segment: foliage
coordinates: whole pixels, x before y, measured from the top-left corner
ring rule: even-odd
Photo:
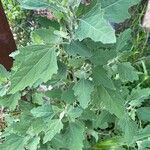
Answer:
[[[0,146],[0,150],[25,150],[23,149],[32,150],[86,150],[90,149],[97,150],[106,150],[135,149],[147,149],[150,147],[149,142],[150,135],[149,116],[150,103],[149,105],[150,88],[141,86],[150,77],[143,59],[142,64],[143,70],[137,71],[135,67],[128,59],[134,53],[131,37],[132,29],[128,29],[120,33],[116,33],[113,24],[123,22],[125,19],[130,18],[128,11],[130,7],[139,3],[139,0],[116,0],[118,1],[110,0],[93,0],[88,6],[80,0],[36,0],[32,1],[28,0],[19,0],[21,6],[27,9],[37,10],[42,9],[50,9],[53,13],[55,19],[52,21],[46,20],[42,22],[45,26],[32,32],[30,45],[18,49],[17,53],[13,54],[15,61],[12,69],[9,74],[4,67],[0,66],[0,105],[5,107],[4,118],[7,126],[2,133],[2,143]]]
[[[16,41],[17,46],[25,46],[29,41],[30,33],[32,29],[32,26],[30,22],[32,21],[30,20],[34,18],[31,16],[31,12],[27,11],[22,9],[17,1],[18,0],[2,0],[2,2],[5,12],[7,16],[7,18],[11,27],[11,29],[13,32],[14,37]]]

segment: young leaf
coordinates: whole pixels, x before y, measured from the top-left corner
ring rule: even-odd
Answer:
[[[45,135],[43,141],[43,143],[45,143],[52,140],[52,139],[57,133],[61,133],[59,132],[63,129],[63,125],[61,121],[62,120],[56,119],[52,120],[47,124],[47,127],[45,131]]]
[[[31,37],[34,44],[51,44],[55,45],[60,43],[61,42],[61,38],[55,35],[54,33],[55,29],[54,28],[51,28],[47,29],[37,29],[32,32]]]
[[[127,62],[123,63],[118,64],[118,69],[119,75],[122,81],[126,82],[127,81],[133,82],[134,81],[139,79],[137,72],[133,66],[132,67],[131,63]]]
[[[11,83],[10,92],[8,93],[12,93],[12,94],[22,90],[28,86],[31,87],[36,81],[40,79],[44,82],[46,82],[51,79],[52,75],[57,73],[57,68],[58,70],[57,63],[55,48],[50,47],[42,45],[36,45],[34,46],[28,46],[26,47],[21,49],[20,54],[16,57],[16,61],[21,63],[20,67],[18,69],[13,75],[11,78]]]
[[[80,80],[75,84],[73,88],[75,96],[77,96],[77,98],[80,103],[81,107],[86,108],[87,108],[89,103],[91,99],[91,93],[93,92],[94,88],[94,87],[91,81],[83,79]]]
[[[116,51],[119,52],[126,51],[131,49],[131,47],[127,46],[130,44],[128,42],[131,38],[131,29],[127,29],[129,30],[125,30],[124,32],[120,33],[119,37],[117,39],[116,47]]]
[[[74,92],[72,88],[73,87],[69,87],[68,89],[62,92],[62,93],[61,99],[63,100],[68,104],[69,104],[73,103],[76,99],[75,94],[74,96]]]
[[[53,111],[51,106],[49,104],[45,104],[45,105],[40,106],[36,108],[34,108],[31,110],[31,114],[32,113],[34,117],[51,117],[53,115]]]
[[[44,98],[44,94],[42,93],[36,93],[32,95],[32,102],[36,104],[41,105],[44,103],[43,96]]]
[[[82,108],[78,107],[74,107],[70,105],[70,107],[68,107],[66,114],[66,115],[69,119],[70,120],[73,122],[74,122],[76,118],[80,117],[83,111]]]
[[[14,110],[18,104],[19,99],[20,101],[21,95],[20,93],[18,93],[11,95],[7,95],[3,97],[0,97],[0,105],[4,107],[6,107],[12,110]]]

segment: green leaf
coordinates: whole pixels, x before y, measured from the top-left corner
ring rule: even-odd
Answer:
[[[0,97],[0,105],[4,107],[6,107],[12,110],[14,110],[18,104],[19,99],[20,101],[21,95],[20,93],[18,93],[11,95],[7,95],[3,97]]]
[[[142,107],[137,109],[137,114],[139,119],[145,121],[150,121],[150,107]]]
[[[6,82],[9,75],[9,74],[5,68],[3,68],[5,67],[0,64],[0,84]]]
[[[59,15],[62,10],[63,13],[64,9],[61,7],[63,6],[59,4],[61,3],[54,0],[33,0],[35,1],[27,0],[18,0],[19,4],[20,2],[21,7],[26,8],[24,9],[35,10],[41,10],[46,9],[50,10],[49,9],[55,14],[59,14],[57,15],[59,18]]]
[[[37,29],[32,32],[31,37],[34,44],[54,44],[52,45],[60,44],[61,40],[61,38],[60,38],[54,34],[55,29],[54,28],[51,28],[47,29]]]
[[[72,41],[66,48],[67,53],[70,55],[75,56],[79,55],[83,57],[90,57],[92,55],[90,50],[86,45],[81,42],[77,41]]]
[[[112,114],[115,114],[118,118],[122,118],[122,116],[123,116],[125,112],[124,105],[122,98],[120,95],[121,94],[116,92],[118,91],[114,91],[107,89],[103,88],[105,87],[100,86],[96,88],[94,92],[93,103],[96,107],[100,109],[101,108],[105,110],[106,110]]]
[[[61,133],[59,132],[63,129],[63,125],[61,121],[62,120],[56,119],[52,120],[47,124],[47,127],[45,131],[45,135],[43,141],[43,143],[45,143],[52,140],[52,139],[57,133]]]
[[[129,104],[134,107],[138,107],[141,106],[142,102],[144,102],[144,100],[148,98],[150,94],[150,88],[146,88],[142,89],[138,88],[137,89],[133,89],[131,93],[127,98],[128,102],[129,101],[131,102]]]
[[[136,134],[138,130],[138,126],[137,126],[136,122],[135,122],[132,120],[127,116],[124,117],[124,119],[122,115],[122,119],[119,120],[119,125],[121,128],[123,132],[123,134],[124,140],[127,145],[129,145],[133,144],[133,138]]]
[[[19,111],[17,108],[16,113],[17,113],[16,116],[14,111],[14,113],[15,117],[18,118],[18,121],[16,121],[12,122],[11,126],[13,130],[13,133],[24,136],[28,131],[34,118],[30,112],[30,111],[33,107],[34,106],[30,103],[26,101],[21,100],[20,102],[19,100]],[[13,113],[11,114],[12,116],[13,114]]]
[[[95,84],[97,85],[101,85],[107,88],[114,90],[116,89],[114,85],[112,80],[111,79],[108,75],[105,69],[101,66],[96,66],[98,67],[93,68],[93,79]]]
[[[29,46],[22,48],[21,47],[20,54],[16,57],[16,61],[21,64],[15,73],[12,75],[11,79],[11,83],[10,92],[8,93],[12,93],[12,94],[22,90],[28,86],[31,87],[36,81],[40,79],[44,82],[46,82],[51,79],[52,75],[57,73],[57,68],[58,70],[57,64],[56,53],[54,48],[42,45],[37,45],[33,46]]]
[[[86,108],[87,108],[89,103],[91,99],[91,93],[93,92],[94,88],[94,87],[91,81],[83,79],[80,80],[75,84],[73,88],[75,96],[77,96],[77,98],[80,103],[81,107]]]
[[[26,147],[30,150],[37,150],[37,147],[40,141],[40,137],[36,136],[32,138],[28,141],[28,143]]]
[[[67,110],[66,115],[69,119],[70,121],[74,122],[76,118],[80,117],[83,111],[82,108],[78,107],[74,107],[70,105]]]
[[[68,65],[74,68],[81,68],[83,65],[85,61],[85,58],[77,57],[72,57],[74,58],[69,58],[68,63]]]
[[[12,134],[6,138],[6,141],[2,144],[0,144],[0,149],[3,150],[24,150],[24,147],[27,142],[29,139],[29,137],[24,137],[13,134]]]
[[[117,23],[122,22],[126,19],[130,17],[130,15],[128,11],[131,6],[135,5],[141,1],[139,0],[100,0],[102,1],[98,1],[101,5],[102,9],[105,11],[104,16],[105,18],[111,22],[115,22]]]
[[[36,104],[41,105],[44,103],[43,97],[46,96],[42,93],[34,93],[32,96],[32,102]]]
[[[33,116],[31,114],[23,113],[23,114],[18,122],[13,122],[12,126],[13,132],[13,133],[24,136],[24,134],[25,136],[28,131],[31,125],[31,123],[33,120]]]
[[[79,24],[78,28],[75,33],[75,38],[80,40],[81,41],[86,38],[90,38],[94,41],[96,42],[99,41],[105,44],[108,43],[115,43],[116,41],[115,32],[113,28],[111,26],[107,20],[105,20],[104,15],[103,9],[102,11],[100,4],[96,5],[95,6],[95,7],[85,15],[83,17],[79,19]]]
[[[65,146],[66,142],[62,134],[56,134],[56,136],[52,139],[51,144],[54,149],[54,150],[58,149],[58,150],[62,148],[63,148],[67,147]]]
[[[95,112],[88,108],[86,109],[85,109],[81,115],[80,119],[81,117],[81,119],[86,121],[90,120],[91,121],[95,121],[96,117],[96,116]]]
[[[53,115],[53,111],[51,105],[47,104],[45,104],[36,108],[33,108],[31,111],[31,112],[34,117],[51,117]]]
[[[85,132],[85,127],[79,122],[73,122],[75,123],[70,123],[68,129],[67,127],[66,131],[64,135],[64,138],[66,143],[64,144],[66,144],[66,148],[70,150],[82,150],[83,148],[83,140],[85,139],[84,130]]]
[[[75,94],[74,96],[74,92],[71,85],[67,90],[63,91],[62,94],[61,99],[63,100],[68,104],[69,104],[73,103],[76,99]]]
[[[45,17],[38,17],[37,20],[38,23],[41,27],[49,29],[47,28],[51,27],[57,30],[60,30],[60,24],[55,20],[50,20]]]
[[[6,95],[9,89],[8,84],[4,85],[5,84],[0,84],[0,97],[2,97]]]
[[[125,32],[120,33],[119,37],[117,39],[116,47],[116,51],[118,52],[121,51],[119,52],[130,50],[131,48],[129,45],[129,41],[131,38],[131,29],[128,29],[124,31]]]
[[[100,115],[97,115],[94,121],[94,128],[99,128],[104,129],[106,127],[107,128],[108,127],[108,123],[111,122],[113,122],[115,120],[114,116],[112,116],[109,112],[104,110],[104,111],[101,112]]]
[[[58,78],[58,80],[62,80],[67,78],[67,66],[63,63],[59,61],[58,62],[58,73],[56,75],[55,74],[53,78],[57,80]]]
[[[106,65],[108,62],[110,60],[118,56],[117,55],[117,54],[115,50],[110,50],[98,49],[90,59],[93,64],[96,65]]]
[[[128,81],[132,82],[139,79],[137,72],[133,66],[132,67],[131,63],[127,62],[123,63],[119,63],[118,66],[118,70],[120,79],[124,82]]]
[[[43,130],[44,132],[47,127],[44,119],[46,118],[37,118],[33,120],[31,124],[30,128],[28,132],[31,133],[33,132],[34,133],[37,135],[41,132],[42,132]]]
[[[33,104],[26,101],[22,101],[24,100],[20,101],[19,102],[19,106],[22,112],[26,114],[32,114],[30,112],[35,106]]]
[[[150,148],[150,139],[145,139],[147,140],[139,141],[137,142],[138,148],[138,150],[149,150]]]
[[[55,100],[55,99],[60,100],[61,98],[62,91],[59,87],[59,89],[53,89],[49,91],[46,92],[45,95]]]
[[[48,1],[46,0],[36,0],[32,1],[28,0],[18,0],[18,1],[21,5],[23,8],[28,9],[44,9],[48,7],[49,5]]]
[[[148,125],[143,129],[139,130],[137,134],[134,138],[135,142],[136,141],[143,139],[148,138],[150,137],[150,125]]]
[[[106,44],[107,43],[115,43],[116,41],[115,32],[112,27],[111,28],[110,22],[115,22],[117,23],[122,22],[126,19],[130,17],[128,10],[130,7],[138,3],[140,0],[125,1],[123,0],[105,0],[99,1],[97,0],[95,4],[92,9],[81,18],[79,20],[79,26],[75,34],[77,39],[81,40],[80,41],[88,37],[95,41],[99,41]]]

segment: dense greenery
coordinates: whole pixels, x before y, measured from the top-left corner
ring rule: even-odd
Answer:
[[[89,4],[81,0],[19,0],[21,7],[31,10],[48,9],[52,11],[54,16],[54,20],[41,19],[40,23],[42,27],[34,30],[31,34],[31,40],[30,45],[19,48],[16,52],[11,55],[15,60],[11,72],[7,72],[3,66],[0,66],[0,105],[3,106],[3,117],[5,120],[5,125],[2,132],[2,143],[0,146],[0,150],[92,150],[122,150],[129,149],[148,150],[150,147],[150,101],[149,103],[150,93],[149,82],[150,78],[147,63],[149,56],[141,57],[144,53],[143,50],[146,46],[147,39],[140,51],[136,50],[142,45],[136,46],[136,43],[139,39],[137,35],[143,34],[144,40],[147,35],[143,31],[136,31],[135,26],[132,26],[122,32],[115,32],[115,25],[131,17],[128,10],[134,5],[138,4],[141,0],[94,0]],[[132,40],[136,33],[137,38]]]
[[[27,11],[22,9],[19,4],[16,0],[1,0],[6,14],[10,25],[13,32],[14,37],[16,41],[17,46],[24,46],[28,43],[29,43],[30,32],[32,31],[33,25],[32,26],[34,20],[32,16],[32,12],[31,11]],[[31,21],[32,19],[33,21]]]

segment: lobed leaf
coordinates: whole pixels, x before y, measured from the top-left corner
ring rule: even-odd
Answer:
[[[41,45],[36,45],[32,46],[28,46],[20,50],[20,54],[16,57],[16,61],[21,63],[21,64],[17,70],[13,75],[11,78],[11,85],[9,93],[15,93],[18,91],[20,91],[29,86],[30,87],[38,80],[43,80],[41,81],[46,82],[51,79],[52,75],[57,73],[58,66],[57,65],[57,61],[55,49],[56,48],[52,47]]]
[[[133,66],[132,67],[131,63],[127,62],[123,63],[118,64],[118,70],[120,79],[125,82],[125,81],[129,81],[132,82],[139,79],[137,72]]]
[[[94,89],[92,82],[88,80],[82,79],[80,80],[75,84],[73,88],[75,96],[77,96],[77,98],[80,103],[81,107],[86,108],[87,108],[89,103],[91,99],[90,96]]]
[[[124,103],[122,98],[119,93],[116,92],[118,91],[113,91],[102,86],[98,86],[95,90],[94,92],[93,103],[94,106],[99,108],[99,109],[101,108],[105,110],[106,110],[112,114],[115,114],[118,118],[122,118],[122,116],[123,116],[125,112]]]
[[[75,38],[80,40],[81,41],[86,38],[90,38],[94,41],[97,42],[99,41],[105,44],[110,43],[115,43],[116,41],[115,32],[113,28],[111,26],[108,21],[104,19],[104,13],[100,7],[101,6],[95,6],[95,8],[94,8],[86,14],[86,15],[79,19],[79,24],[78,28],[75,33]]]
[[[1,106],[9,108],[10,110],[14,110],[18,104],[18,102],[21,98],[21,94],[19,93],[15,93],[17,94],[2,96],[4,97],[0,97],[0,104]]]
[[[43,143],[45,143],[52,140],[52,139],[57,133],[61,133],[59,132],[63,129],[63,125],[61,121],[62,120],[56,119],[54,119],[50,121],[47,125],[47,129],[45,131],[45,135],[43,141]]]

